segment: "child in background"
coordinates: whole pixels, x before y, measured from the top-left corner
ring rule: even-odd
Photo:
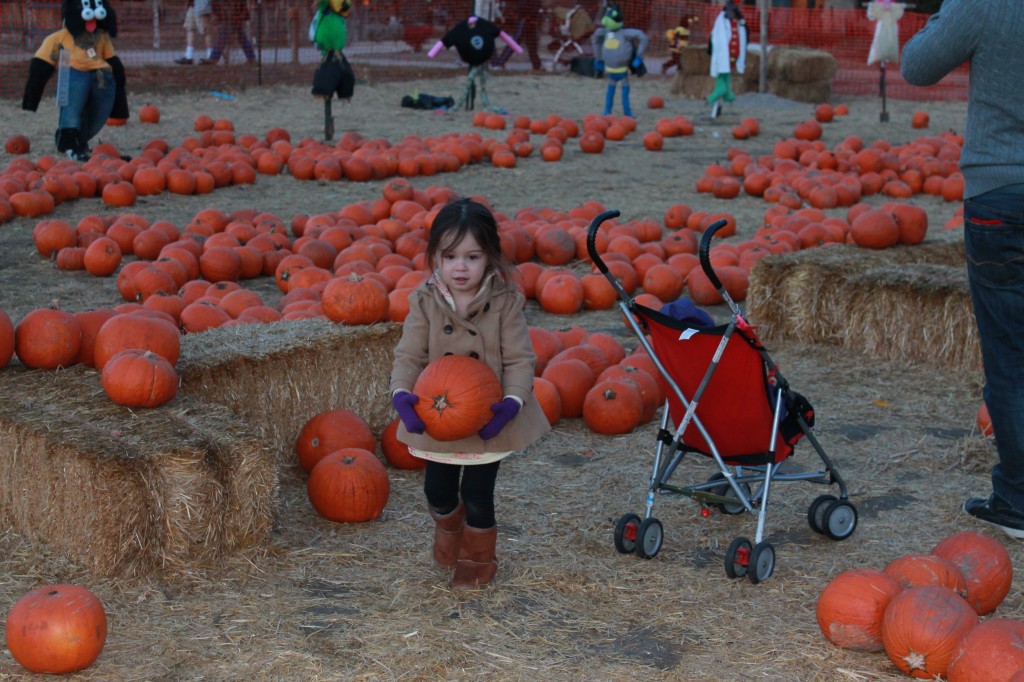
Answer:
[[[184,28],[186,32],[186,46],[184,56],[175,60],[176,65],[194,65],[194,37],[196,32],[203,37],[206,50],[205,58],[210,59],[213,50],[212,29],[210,22],[212,11],[210,0],[188,0],[184,24]]]
[[[515,269],[502,257],[498,229],[494,216],[486,206],[466,198],[444,206],[432,223],[425,254],[434,274],[409,296],[409,310],[396,351],[390,385],[393,404],[401,420],[397,438],[409,446],[411,454],[426,460],[424,491],[435,527],[433,555],[439,565],[455,568],[452,589],[472,589],[488,584],[497,572],[494,491],[500,461],[513,452],[528,447],[551,428],[532,392],[535,358],[523,310],[524,298],[514,282]],[[419,399],[411,390],[421,371],[433,360],[449,354],[464,354],[487,363],[501,380],[505,398],[490,407],[495,416],[475,435],[461,440],[440,442],[423,433],[426,427],[413,408]]]
[[[662,74],[667,74],[673,67],[681,69],[682,52],[684,47],[688,46],[691,29],[692,24],[696,23],[699,19],[695,16],[683,15],[680,20],[677,26],[667,31],[666,35],[668,39],[670,52],[669,57],[663,64],[661,68]]]

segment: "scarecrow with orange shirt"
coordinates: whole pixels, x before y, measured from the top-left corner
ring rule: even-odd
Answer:
[[[744,72],[747,41],[747,32],[746,23],[742,13],[733,0],[727,0],[722,10],[718,15],[712,28],[709,48],[711,56],[710,65],[710,75],[716,79],[713,90],[706,100],[712,106],[711,117],[716,118],[720,112],[721,101],[730,102],[736,99],[731,89],[731,75],[733,70],[740,74]]]
[[[125,69],[115,53],[112,40],[117,34],[116,14],[109,0],[63,0],[61,10],[64,27],[46,37],[30,62],[28,79],[25,88],[22,105],[25,110],[36,111],[47,83],[56,70],[58,74],[57,89],[57,103],[59,107],[59,120],[55,138],[57,149],[72,159],[84,161],[90,157],[89,141],[104,127],[108,118],[127,118],[129,114],[127,101]]]

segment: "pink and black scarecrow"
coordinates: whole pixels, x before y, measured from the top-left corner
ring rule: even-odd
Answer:
[[[54,73],[58,71],[57,96],[59,120],[55,138],[57,149],[72,159],[87,160],[90,154],[89,142],[104,126],[108,118],[128,118],[125,69],[115,53],[112,40],[117,34],[116,14],[109,0],[63,0],[61,9],[63,28],[47,36],[31,60],[22,105],[25,110],[36,111],[46,85]]]
[[[500,38],[517,53],[522,53],[522,49],[511,36],[491,22],[473,15],[455,25],[428,51],[428,56],[433,58],[444,48],[455,47],[461,60],[469,65],[466,87],[462,95],[451,110],[462,108],[473,109],[477,81],[479,81],[479,91],[484,109],[501,110],[490,106],[486,89],[488,63],[495,51],[495,40]]]

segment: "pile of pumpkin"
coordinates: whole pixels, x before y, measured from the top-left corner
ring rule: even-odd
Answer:
[[[1014,573],[1008,551],[997,540],[977,532],[963,531],[939,541],[928,554],[911,554],[896,558],[881,570],[866,568],[848,570],[836,576],[823,590],[817,602],[817,620],[822,633],[835,645],[857,652],[884,652],[900,670],[914,677],[928,679],[945,678],[952,682],[1021,682],[1024,678],[1024,621],[990,616],[1008,594]]]

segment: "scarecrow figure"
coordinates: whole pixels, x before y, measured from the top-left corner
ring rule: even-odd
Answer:
[[[334,133],[334,122],[332,112],[332,99],[335,94],[341,99],[350,99],[354,91],[355,78],[353,70],[342,52],[347,43],[347,17],[351,8],[351,0],[319,0],[313,22],[310,28],[310,38],[320,51],[323,60],[314,74],[312,90],[313,96],[322,99],[324,103],[325,127],[325,140],[332,140]]]
[[[739,8],[733,0],[726,0],[724,7],[718,15],[712,28],[709,48],[711,56],[710,65],[710,75],[716,79],[713,90],[706,100],[711,106],[711,117],[716,118],[720,113],[722,101],[731,102],[735,100],[735,95],[731,89],[731,75],[733,70],[740,74],[744,73],[747,42],[747,30],[745,20]]]
[[[592,34],[591,41],[595,60],[594,65],[596,71],[605,73],[608,81],[606,92],[604,111],[605,116],[611,114],[617,86],[621,81],[623,112],[625,116],[635,118],[631,110],[629,76],[631,72],[642,77],[646,72],[643,62],[643,57],[648,45],[648,38],[643,31],[633,28],[625,28],[621,9],[616,4],[608,4],[601,19],[601,26]]]
[[[666,36],[669,42],[669,58],[663,64],[661,68],[661,73],[666,74],[673,68],[682,69],[682,55],[684,48],[688,46],[692,25],[699,22],[699,17],[688,15],[683,15],[679,21],[678,25],[666,31]]]
[[[905,4],[894,2],[890,0],[879,0],[868,3],[867,8],[868,19],[876,22],[874,35],[867,62],[869,64],[879,63],[880,73],[879,91],[882,102],[881,122],[888,122],[889,116],[886,107],[886,74],[887,66],[890,61],[896,62],[899,58],[899,48],[898,23],[904,14]]]
[[[428,52],[428,56],[434,58],[442,49],[455,47],[461,60],[469,65],[469,70],[465,90],[451,110],[457,110],[461,108],[473,109],[478,80],[481,101],[485,109],[491,109],[486,91],[488,62],[495,51],[495,39],[500,38],[517,53],[523,53],[522,49],[512,37],[492,23],[475,15],[471,16],[452,27]]]
[[[126,78],[123,64],[115,54],[112,40],[117,34],[116,14],[109,0],[63,0],[61,10],[63,28],[47,36],[31,60],[22,105],[25,110],[36,111],[46,85],[54,73],[58,71],[57,98],[59,117],[55,138],[56,149],[70,158],[84,162],[90,155],[89,141],[104,127],[108,118],[127,118],[129,114],[126,91]]]

